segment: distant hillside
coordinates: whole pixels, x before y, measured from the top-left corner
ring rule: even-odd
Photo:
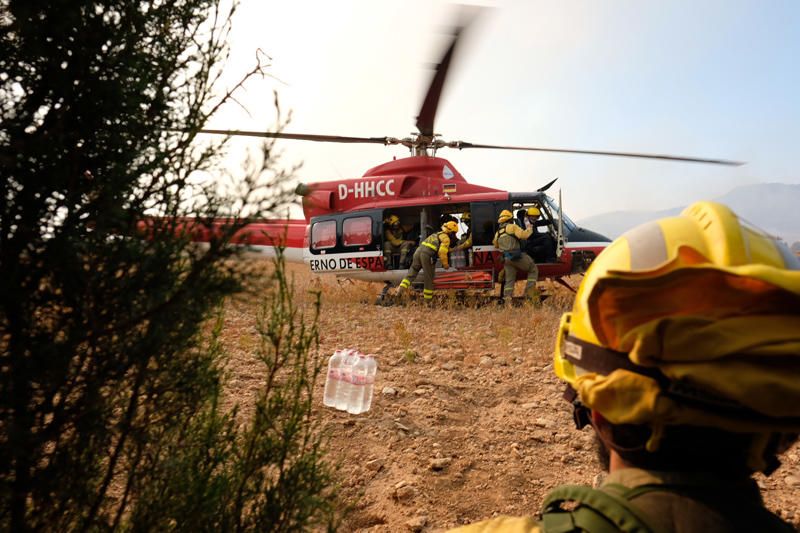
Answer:
[[[714,200],[727,205],[742,218],[748,222],[769,233],[781,237],[790,245],[800,240],[800,185],[775,183],[741,186]],[[597,215],[580,220],[578,224],[599,232],[613,239],[635,226],[651,220],[679,214],[684,206],[660,211],[618,211]]]

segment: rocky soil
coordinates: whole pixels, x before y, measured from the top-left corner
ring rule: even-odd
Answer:
[[[377,356],[379,365],[372,410],[358,416],[322,407],[323,382],[318,383],[317,409],[331,437],[329,457],[338,464],[342,493],[353,509],[343,527],[347,531],[439,531],[499,514],[536,514],[548,490],[562,483],[597,484],[602,478],[590,428],[575,430],[569,406],[562,398],[563,387],[552,372],[552,351],[560,314],[571,305],[571,293],[553,285],[547,289],[553,295],[540,310],[527,307],[508,309],[440,301],[433,309],[418,305],[379,307],[372,304],[379,286],[312,277],[300,268],[293,270],[299,295],[318,286],[323,292],[321,353],[326,355],[338,348],[354,347]],[[230,397],[246,405],[260,386],[259,366],[241,339],[252,333],[255,323],[256,298],[237,298],[227,304],[225,334],[232,355]],[[757,478],[768,506],[800,527],[800,445],[785,453],[783,466],[769,478]]]

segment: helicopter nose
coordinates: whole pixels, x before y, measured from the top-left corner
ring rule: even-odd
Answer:
[[[304,183],[300,183],[296,186],[295,190],[295,194],[299,195],[300,196],[307,196],[311,191],[310,187]]]

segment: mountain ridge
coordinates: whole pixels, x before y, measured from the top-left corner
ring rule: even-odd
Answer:
[[[738,186],[727,193],[711,200],[727,205],[744,221],[771,235],[780,237],[790,245],[800,241],[800,185],[775,182]],[[620,210],[587,217],[577,222],[581,226],[591,229],[614,239],[626,231],[646,222],[665,217],[678,215],[686,206],[680,206],[656,211],[636,210]]]

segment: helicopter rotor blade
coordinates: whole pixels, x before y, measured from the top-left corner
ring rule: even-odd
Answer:
[[[464,28],[463,26],[456,27],[451,41],[441,61],[436,65],[434,74],[425,97],[415,124],[421,135],[431,137],[434,133],[434,127],[435,117],[448,70],[460,35]]]
[[[545,185],[536,190],[538,191],[536,192],[545,192],[556,182],[558,178],[556,178],[551,181]]]
[[[434,136],[434,126],[436,113],[447,75],[456,47],[464,30],[468,27],[480,16],[488,10],[484,7],[472,6],[461,6],[460,20],[453,29],[451,41],[439,63],[435,67],[435,72],[428,89],[416,121],[416,126],[422,137],[430,137]]]
[[[319,142],[354,143],[367,143],[388,145],[389,144],[398,144],[397,139],[386,137],[359,137],[309,134],[302,134],[279,132],[265,132],[238,130],[229,130],[201,129],[197,133],[233,136],[243,136],[269,138],[312,141]]]
[[[732,166],[740,166],[746,163],[720,159],[699,158],[693,157],[662,154],[657,154],[626,152],[583,150],[555,148],[529,147],[496,145],[480,144],[458,141],[446,144],[449,147],[461,149],[468,148],[475,148],[548,152],[594,155],[625,157],[651,159],[686,162],[714,164]]]

